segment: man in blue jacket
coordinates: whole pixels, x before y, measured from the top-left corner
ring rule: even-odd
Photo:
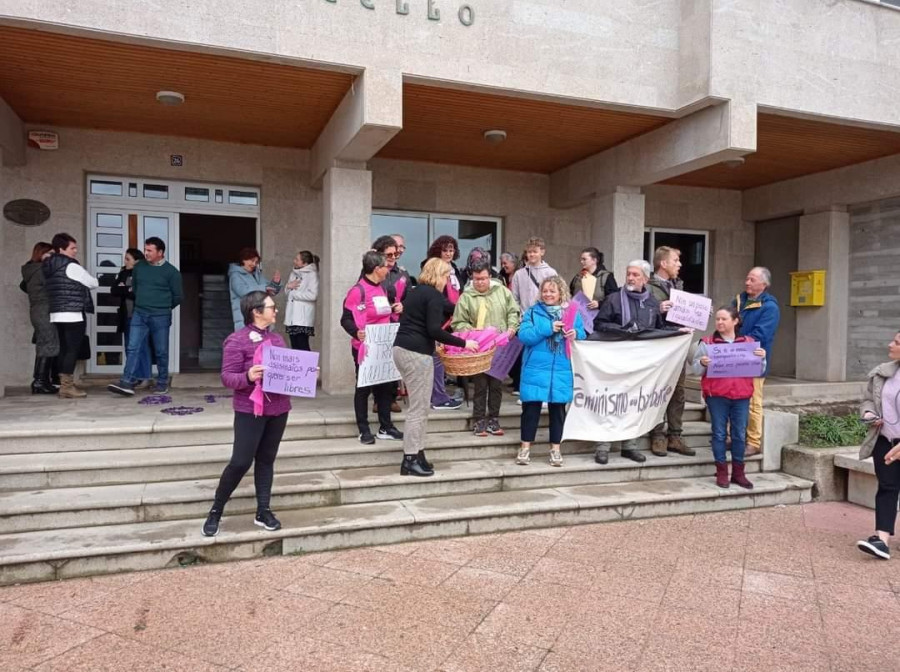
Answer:
[[[746,455],[759,454],[761,445],[763,410],[763,387],[771,356],[772,343],[780,320],[780,311],[777,300],[767,291],[771,283],[771,273],[766,267],[754,267],[749,271],[745,281],[745,291],[737,296],[734,303],[740,314],[740,333],[759,342],[762,349],[766,351],[766,368],[760,378],[754,378],[754,393],[750,403],[750,414],[747,427],[746,448]]]

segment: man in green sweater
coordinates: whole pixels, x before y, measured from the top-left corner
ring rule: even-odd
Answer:
[[[456,305],[452,321],[452,328],[455,332],[493,327],[513,335],[517,332],[521,319],[521,314],[518,304],[512,294],[500,280],[492,279],[490,262],[484,258],[473,263],[469,269],[471,281],[466,287]],[[499,415],[502,391],[501,381],[482,373],[473,377],[475,390],[474,405],[475,435],[485,437],[489,434],[498,435],[505,434],[499,425]]]
[[[181,273],[165,259],[165,242],[157,237],[150,237],[145,242],[144,251],[145,259],[134,266],[132,282],[135,299],[126,354],[126,363],[120,382],[109,385],[107,389],[113,393],[125,396],[134,396],[135,374],[141,350],[148,347],[151,335],[157,363],[158,375],[154,393],[166,393],[169,388],[168,354],[169,344],[169,333],[172,321],[172,310],[181,304],[183,294]]]

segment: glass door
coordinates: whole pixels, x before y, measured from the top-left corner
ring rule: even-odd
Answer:
[[[98,279],[100,284],[96,296],[95,314],[88,317],[88,328],[93,354],[86,366],[89,373],[119,374],[123,370],[125,358],[123,335],[118,333],[118,310],[121,300],[110,292],[124,263],[124,254],[129,247],[143,250],[143,241],[152,235],[160,238],[166,243],[166,258],[178,267],[178,247],[177,216],[173,213],[132,211],[113,207],[95,206],[89,209],[88,235],[85,268]],[[170,335],[170,371],[178,372],[178,335],[179,313],[177,308],[173,315],[173,325]]]

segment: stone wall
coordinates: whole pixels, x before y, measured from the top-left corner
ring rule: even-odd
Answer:
[[[32,198],[46,203],[52,212],[50,220],[39,227],[23,228],[4,221],[0,227],[0,248],[9,262],[0,268],[0,305],[19,318],[4,320],[0,325],[0,380],[2,385],[21,385],[30,380],[32,349],[26,297],[18,288],[20,269],[36,242],[50,239],[56,232],[67,231],[82,243],[85,237],[86,207],[85,175],[91,173],[228,183],[261,187],[261,249],[263,265],[270,272],[278,267],[284,275],[290,270],[292,258],[298,249],[320,250],[322,243],[321,193],[308,188],[308,152],[303,151],[139,134],[58,128],[61,149],[51,152],[28,149],[26,166],[0,169],[0,203],[19,198]],[[185,158],[184,168],[174,168],[169,165],[169,154],[182,154]]]
[[[896,271],[896,262],[900,249],[900,197],[854,207],[850,209],[850,273],[847,373],[847,380],[862,380],[872,368],[887,359],[887,345],[900,328],[900,276]]]

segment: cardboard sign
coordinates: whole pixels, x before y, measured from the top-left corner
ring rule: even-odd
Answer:
[[[497,348],[492,359],[491,367],[486,374],[501,381],[505,380],[524,347],[520,340],[515,336],[510,339],[508,344]]]
[[[315,397],[318,374],[319,353],[270,346],[263,349],[262,365],[265,367],[262,386],[264,392],[268,392],[293,396],[310,398]]]
[[[752,352],[761,346],[759,342],[749,342],[735,343],[715,343],[707,345],[707,354],[710,360],[706,375],[711,378],[744,377],[762,377],[763,363],[763,358],[755,356]]]
[[[365,357],[359,366],[357,387],[366,387],[392,381],[399,380],[401,376],[393,361],[392,350],[395,337],[399,327],[399,322],[379,325],[367,325],[365,329]]]
[[[591,300],[582,292],[578,292],[573,296],[571,301],[578,306],[582,317],[583,326],[587,335],[591,334],[594,330],[594,319],[599,311],[599,309],[590,309],[587,307]]]
[[[702,331],[706,330],[711,312],[712,300],[704,296],[673,289],[670,295],[670,300],[674,303],[666,315],[666,321]]]

